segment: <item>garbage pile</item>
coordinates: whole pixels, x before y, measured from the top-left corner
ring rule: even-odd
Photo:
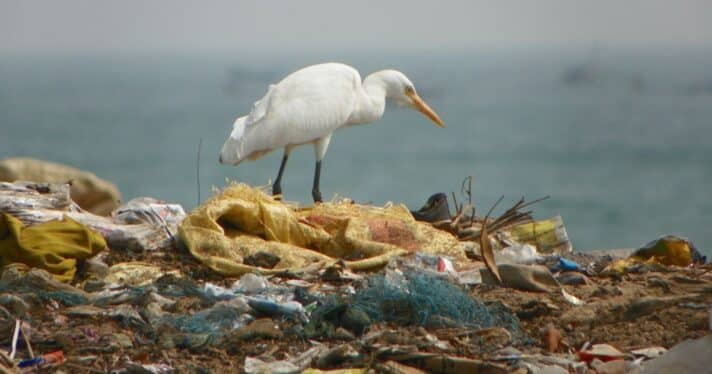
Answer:
[[[616,251],[597,255],[573,252],[561,217],[535,221],[522,201],[499,217],[466,217],[460,207],[454,216],[442,209],[442,196],[434,197],[416,215],[397,203],[378,208],[339,200],[303,209],[277,200],[258,189],[242,184],[232,184],[187,215],[180,206],[144,197],[118,207],[109,217],[97,216],[78,207],[70,198],[68,185],[16,182],[0,184],[0,371],[11,373],[33,371],[143,373],[198,372],[292,373],[375,372],[400,373],[560,373],[705,372],[712,348],[712,268],[689,240],[667,235],[621,257]]]
[[[19,157],[0,160],[0,182],[29,181],[51,183],[66,183],[70,186],[72,200],[78,204],[81,208],[95,214],[104,216],[109,214],[118,207],[121,196],[117,187],[112,183],[102,179],[87,171],[80,170],[71,166],[30,158]]]

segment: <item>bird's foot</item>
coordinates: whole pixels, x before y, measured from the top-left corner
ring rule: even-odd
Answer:
[[[318,190],[312,190],[312,196],[315,203],[321,203],[322,201],[322,196],[320,191]]]

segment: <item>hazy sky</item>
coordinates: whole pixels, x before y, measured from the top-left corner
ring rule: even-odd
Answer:
[[[712,44],[712,1],[664,0],[598,0],[592,1],[558,0],[505,1],[475,0],[451,1],[379,0],[339,1],[335,0],[313,1],[241,1],[131,0],[109,1],[87,0],[37,1],[20,0],[16,1],[0,0],[0,53],[63,51],[67,53],[148,51],[213,50],[245,51],[335,47],[352,48],[402,48],[406,49],[465,48],[517,44],[587,44],[602,43],[607,45],[674,44]]]

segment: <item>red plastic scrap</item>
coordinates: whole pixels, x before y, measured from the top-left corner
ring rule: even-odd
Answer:
[[[614,347],[610,345],[606,344],[595,344],[588,349],[584,351],[579,351],[578,354],[579,357],[582,361],[589,362],[596,358],[604,362],[620,359],[625,357],[625,354],[621,352]]]

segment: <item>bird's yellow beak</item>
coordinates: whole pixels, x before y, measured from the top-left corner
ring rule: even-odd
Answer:
[[[407,92],[406,95],[411,99],[413,104],[415,108],[426,116],[430,119],[437,125],[442,128],[445,127],[443,122],[435,111],[428,106],[415,92]]]

